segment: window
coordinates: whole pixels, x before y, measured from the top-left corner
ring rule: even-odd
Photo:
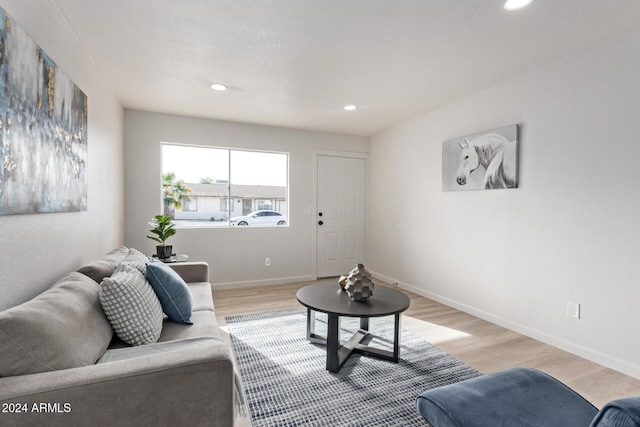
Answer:
[[[197,212],[198,210],[198,199],[194,197],[189,197],[191,198],[182,201],[182,211],[187,212]]]
[[[220,198],[220,211],[223,212],[233,212],[234,210],[234,206],[235,206],[231,199],[227,197],[223,197],[225,198]]]
[[[288,224],[288,153],[254,151],[162,143],[163,210],[165,215],[171,215],[178,225],[191,226],[275,226]]]
[[[256,199],[256,209],[259,210],[270,210],[273,208],[271,200],[260,199]]]

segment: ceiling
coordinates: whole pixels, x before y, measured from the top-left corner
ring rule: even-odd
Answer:
[[[640,27],[640,0],[536,0],[527,8],[513,12],[504,11],[502,0],[51,0],[63,15],[125,108],[303,129],[367,136],[426,112],[572,54],[590,49]],[[215,81],[230,86],[226,92],[215,92],[208,87]],[[344,104],[356,104],[359,108],[351,113],[343,110]]]

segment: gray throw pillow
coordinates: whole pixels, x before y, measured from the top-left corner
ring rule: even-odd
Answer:
[[[127,247],[121,246],[111,251],[104,256],[78,269],[77,271],[89,277],[99,284],[104,278],[112,275],[116,267],[126,256],[129,250]]]
[[[105,278],[102,282],[100,292],[100,300],[104,311],[118,337],[127,344],[139,345],[156,342],[162,330],[163,313],[160,303],[154,291],[143,275],[136,269],[126,264],[120,263],[111,277]]]
[[[113,335],[113,331],[101,308],[99,298],[100,287],[90,278],[80,273],[74,272],[62,278],[46,291],[29,301],[0,313],[0,377],[23,375],[90,365],[95,363],[105,352]]]

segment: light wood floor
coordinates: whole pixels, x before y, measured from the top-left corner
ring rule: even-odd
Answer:
[[[538,341],[503,328],[465,313],[409,292],[404,292],[411,298],[411,306],[402,316],[402,326],[456,357],[482,373],[488,373],[514,366],[529,366],[545,372],[565,383],[599,408],[605,403],[616,398],[640,395],[640,380],[636,379]],[[224,317],[229,315],[301,307],[295,297],[297,290],[308,283],[213,291],[218,322],[224,330]]]

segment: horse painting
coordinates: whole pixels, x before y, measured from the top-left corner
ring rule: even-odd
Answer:
[[[457,184],[461,186],[466,185],[470,175],[481,165],[485,171],[484,182],[484,189],[517,188],[516,173],[516,140],[511,141],[498,133],[487,133],[470,140],[465,137],[463,142],[458,142],[458,146],[462,149],[460,154],[456,178]]]

